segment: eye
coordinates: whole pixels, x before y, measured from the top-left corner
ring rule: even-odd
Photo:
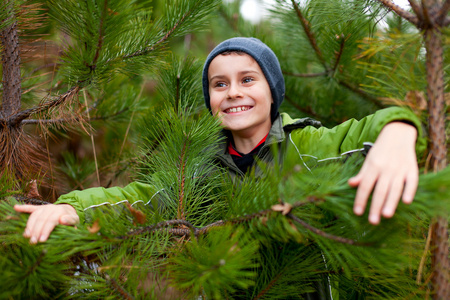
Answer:
[[[254,79],[251,77],[246,77],[241,81],[244,83],[249,83],[253,81]]]
[[[226,83],[218,81],[219,82],[214,83],[213,86],[218,88],[225,87],[226,85]]]

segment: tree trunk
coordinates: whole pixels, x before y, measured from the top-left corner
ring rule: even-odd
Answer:
[[[3,84],[3,89],[2,106],[0,112],[0,117],[7,118],[18,111],[20,109],[21,99],[21,83],[20,64],[19,39],[17,29],[17,22],[13,22],[13,24],[4,29],[1,33],[1,42],[3,46],[2,60],[3,72],[3,76],[2,80]],[[10,5],[6,8],[9,12],[9,18],[14,18],[13,0],[6,0]]]
[[[443,55],[442,36],[440,30],[436,27],[425,30],[425,45],[427,52],[427,78],[428,86],[427,90],[428,96],[429,122],[429,128],[431,163],[434,171],[436,172],[445,168],[447,164],[447,153],[445,127],[444,74],[443,67]],[[446,218],[440,217],[432,226],[432,261],[433,271],[432,280],[434,291],[434,299],[450,299],[450,293],[448,273],[449,264],[448,261],[448,241],[447,222]]]

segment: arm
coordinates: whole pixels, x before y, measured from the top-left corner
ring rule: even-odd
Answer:
[[[296,132],[292,132],[294,142],[298,145],[300,153],[312,155],[320,159],[339,156],[345,152],[363,148],[363,142],[375,142],[367,157],[359,174],[349,181],[350,186],[358,187],[354,210],[357,215],[363,214],[369,195],[374,191],[369,220],[372,224],[378,224],[381,212],[384,217],[391,217],[394,213],[400,197],[403,193],[403,202],[411,203],[417,184],[414,178],[418,172],[416,154],[421,155],[426,148],[425,140],[422,136],[421,124],[417,117],[409,110],[398,107],[393,107],[378,111],[374,114],[366,117],[359,121],[355,120],[350,120],[330,129],[324,127],[317,129],[310,126]],[[404,183],[408,184],[403,190]]]
[[[125,200],[131,203],[140,200],[147,202],[155,193],[153,186],[136,182],[134,182],[123,188],[115,187],[107,189],[103,188],[92,188],[81,191],[74,191],[62,196],[53,204],[40,206],[28,205],[15,205],[14,209],[19,212],[31,214],[28,220],[24,235],[25,237],[30,238],[30,243],[45,242],[56,225],[74,225],[80,222],[84,222],[84,211],[92,206],[110,203],[110,204]]]

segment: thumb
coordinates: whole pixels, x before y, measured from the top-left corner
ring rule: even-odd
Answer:
[[[68,215],[64,215],[60,217],[59,223],[63,225],[74,225],[78,223],[79,222],[79,218],[78,216]]]

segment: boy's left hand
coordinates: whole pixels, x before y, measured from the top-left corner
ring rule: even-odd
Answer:
[[[362,167],[358,174],[348,180],[349,185],[353,187],[358,187],[354,205],[354,213],[358,215],[362,215],[366,207],[370,193],[373,191],[372,199],[369,214],[369,222],[375,225],[380,222],[380,216],[387,218],[393,217],[401,196],[404,203],[411,204],[414,198],[418,183],[419,174],[415,150],[415,145],[417,137],[417,131],[414,126],[401,122],[393,122],[386,125],[382,130],[373,146],[370,150]]]

